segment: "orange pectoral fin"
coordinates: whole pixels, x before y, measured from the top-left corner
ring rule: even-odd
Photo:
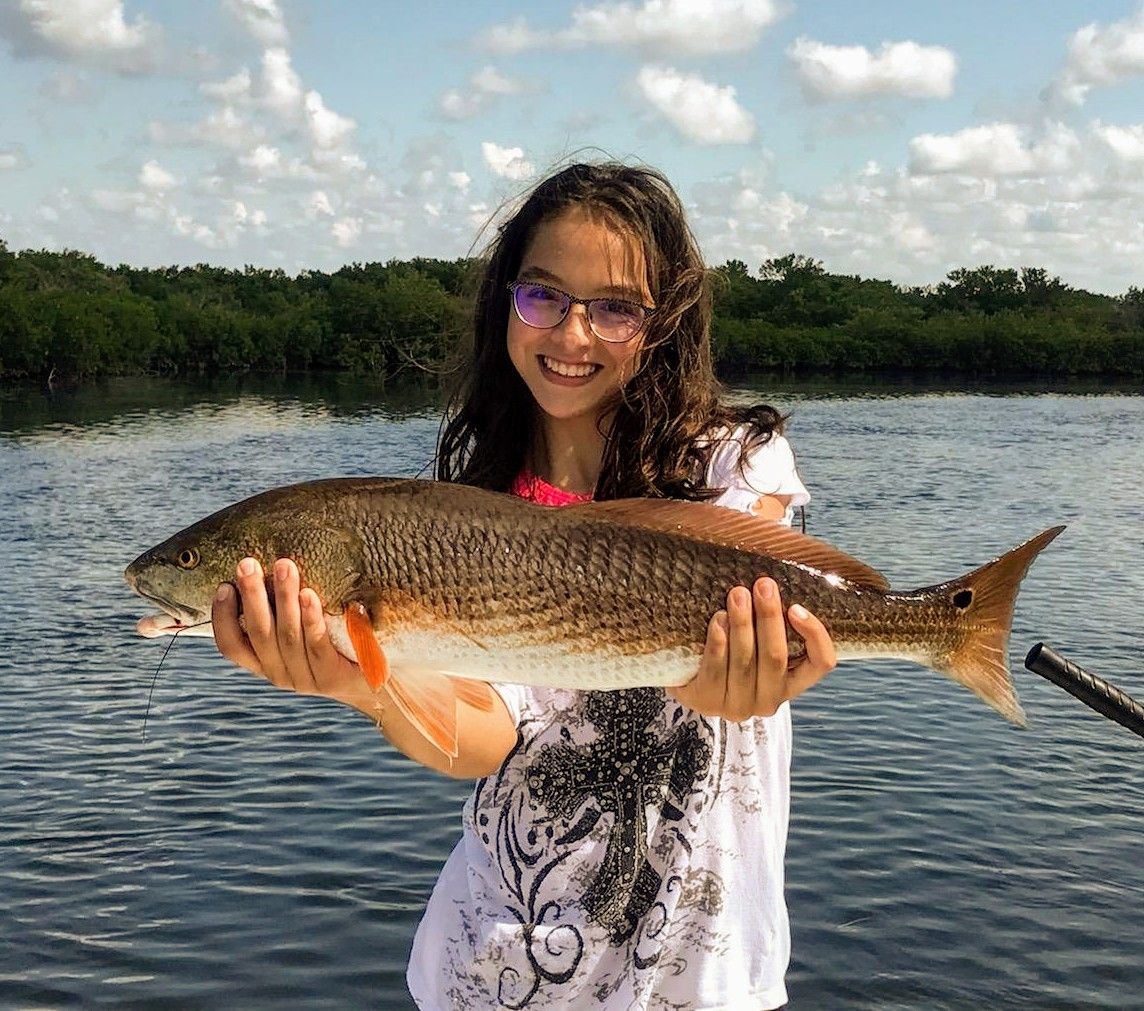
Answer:
[[[495,692],[488,683],[467,678],[453,677],[451,680],[458,700],[482,712],[492,712],[495,704]]]
[[[457,710],[460,702],[485,713],[493,711],[496,702],[494,690],[485,682],[451,675],[451,672],[399,663],[391,668],[377,639],[369,611],[359,600],[348,605],[345,610],[346,629],[364,676],[375,693],[384,688],[400,712],[433,746],[452,759],[458,757],[457,726]],[[388,627],[395,616],[402,623],[430,627],[442,620],[410,596],[393,592],[375,601],[375,613],[380,614],[383,627]]]
[[[452,677],[434,672],[420,671],[407,673],[395,670],[387,685],[388,692],[400,711],[421,734],[440,751],[451,758],[458,757],[456,712],[458,698]]]
[[[353,602],[345,608],[346,629],[355,652],[359,666],[372,690],[377,691],[389,681],[389,671],[385,655],[375,637],[373,628],[366,608],[359,602]]]

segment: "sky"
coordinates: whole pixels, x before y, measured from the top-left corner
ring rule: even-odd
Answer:
[[[1114,294],[1144,285],[1144,0],[918,2],[910,0],[607,0],[477,3],[467,0],[195,0],[0,0],[0,238],[12,249],[78,249],[111,264],[256,266],[298,271],[417,256],[453,258],[480,251],[497,216],[534,181],[570,159],[615,158],[659,167],[678,189],[709,264],[740,258],[754,271],[766,260],[793,252],[817,258],[832,272],[888,279],[902,285],[936,284],[957,266],[1044,267],[1072,286]]]

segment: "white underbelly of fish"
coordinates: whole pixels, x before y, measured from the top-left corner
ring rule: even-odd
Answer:
[[[642,687],[665,687],[681,685],[692,679],[698,670],[699,654],[681,646],[633,656],[609,649],[577,650],[574,643],[536,645],[505,636],[477,641],[443,628],[427,631],[403,632],[379,642],[391,671],[428,670],[490,682],[513,683],[541,687],[593,690],[615,690]],[[346,630],[344,617],[326,616],[331,641],[342,655],[358,660]]]

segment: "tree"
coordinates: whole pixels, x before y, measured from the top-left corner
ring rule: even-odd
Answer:
[[[948,280],[938,284],[935,295],[942,308],[959,312],[976,311],[989,315],[1008,309],[1016,308],[1020,305],[1022,292],[1020,279],[1017,271],[1010,268],[999,269],[990,265],[984,265],[974,268],[958,268],[947,273]]]

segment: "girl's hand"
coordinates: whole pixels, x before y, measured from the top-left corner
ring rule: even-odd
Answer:
[[[706,644],[696,677],[686,684],[668,691],[669,696],[703,714],[738,722],[754,716],[772,716],[782,704],[797,697],[832,671],[837,661],[833,643],[824,625],[799,604],[789,608],[785,618],[806,643],[806,656],[788,671],[787,635],[780,595],[775,581],[764,576],[754,584],[753,593],[739,585],[728,592],[726,610],[717,612],[709,623]]]
[[[498,695],[490,712],[462,704],[457,707],[458,756],[453,760],[435,747],[402,714],[385,686],[375,695],[359,667],[336,650],[330,640],[321,601],[311,588],[301,590],[297,566],[290,559],[279,559],[274,564],[273,608],[269,599],[262,567],[255,559],[244,559],[237,568],[235,588],[223,583],[211,609],[217,647],[226,659],[267,679],[276,686],[302,694],[319,695],[345,703],[370,717],[398,750],[427,767],[457,778],[474,778],[495,773],[516,743],[516,726]],[[240,599],[246,632],[238,622]]]
[[[233,663],[263,677],[281,689],[336,699],[368,712],[376,704],[358,665],[342,656],[331,644],[320,599],[312,589],[301,590],[297,566],[289,558],[276,560],[273,572],[273,608],[268,597],[263,569],[256,559],[246,558],[237,566],[235,587],[223,583],[212,606],[212,621],[219,652]],[[244,632],[238,620],[240,598],[246,628]]]

